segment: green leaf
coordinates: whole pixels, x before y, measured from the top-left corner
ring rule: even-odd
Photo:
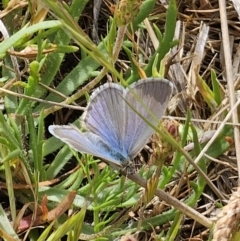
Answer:
[[[219,107],[219,105],[220,105],[222,101],[224,96],[223,92],[221,88],[221,86],[217,78],[216,73],[212,68],[211,70],[211,76],[213,91],[213,95],[214,99]]]
[[[142,23],[144,20],[145,19],[151,14],[154,8],[156,1],[157,0],[145,0],[144,2],[143,0],[142,6],[141,4],[140,10],[136,17],[134,19],[132,23],[133,27],[133,31],[135,32],[138,28],[138,25]],[[131,29],[131,26],[130,27]]]
[[[0,221],[1,237],[5,239],[3,240],[16,241],[20,241],[17,234],[13,229],[12,225],[9,220],[4,209],[3,209],[1,205],[0,206],[0,217],[1,215]],[[7,233],[9,235],[9,239],[7,235]],[[4,230],[4,234],[3,232]]]
[[[210,108],[212,113],[214,113],[215,112],[218,105],[217,104],[214,98],[214,94],[213,92],[201,77],[202,76],[198,75],[197,82],[197,87],[198,87],[201,94],[206,102]]]
[[[2,58],[4,57],[6,53],[11,47],[16,45],[18,41],[31,35],[40,30],[42,30],[50,28],[60,27],[61,25],[60,21],[54,20],[49,20],[51,21],[47,21],[41,22],[26,28],[24,28],[20,30],[13,35],[7,39],[0,43],[0,58]]]

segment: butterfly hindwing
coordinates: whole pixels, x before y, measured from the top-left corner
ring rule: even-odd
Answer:
[[[63,141],[65,143],[66,143],[75,150],[79,152],[88,153],[94,156],[96,156],[108,161],[108,162],[113,163],[119,166],[121,166],[119,159],[120,158],[117,153],[112,152],[111,149],[101,138],[94,134],[90,132],[85,132],[83,133],[78,130],[75,126],[71,125],[67,126],[53,125],[48,127],[51,134]]]

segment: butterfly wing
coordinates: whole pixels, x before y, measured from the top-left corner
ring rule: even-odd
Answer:
[[[99,88],[93,93],[86,111],[85,111],[83,119],[88,130],[102,138],[110,146],[112,150],[124,156],[126,160],[135,156],[144,146],[154,131],[127,103],[127,102],[138,112],[145,118],[155,125],[157,125],[160,118],[163,114],[167,106],[167,104],[171,96],[173,86],[171,82],[165,79],[153,78],[147,78],[137,82],[125,89],[117,84],[111,83],[107,83]]]
[[[125,117],[126,103],[122,98],[126,93],[126,89],[117,84],[113,83],[107,83],[102,86],[93,92],[89,103],[85,112],[83,116],[83,121],[85,124],[87,129],[98,136],[99,136],[110,146],[112,150],[119,153],[127,159],[128,157],[127,153],[124,149],[124,139]]]
[[[157,125],[165,110],[172,93],[173,86],[171,82],[165,79],[152,78],[148,78],[139,81],[133,84],[128,88],[126,98],[127,102],[138,112],[145,118],[153,124],[157,126]],[[128,104],[125,113],[126,113],[125,120],[125,125],[126,127],[124,140],[125,148],[128,148],[129,157],[134,158],[138,152],[142,149],[149,139],[154,132],[154,130],[132,109]]]
[[[120,153],[113,152],[109,146],[98,136],[90,132],[85,132],[83,133],[78,130],[75,126],[68,126],[50,125],[49,128],[50,133],[74,149],[79,152],[88,153],[101,158],[107,161],[111,164],[112,163],[118,166],[121,166],[121,158],[123,158]]]

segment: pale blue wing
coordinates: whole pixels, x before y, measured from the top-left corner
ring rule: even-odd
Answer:
[[[172,93],[173,86],[171,82],[165,79],[153,78],[148,78],[139,81],[129,86],[127,96],[126,94],[126,99],[133,108],[149,121],[156,126],[157,125],[165,110]],[[125,111],[125,137],[124,144],[128,154],[130,158],[134,158],[138,152],[142,149],[149,139],[154,132],[154,131],[128,104]]]
[[[126,103],[123,98],[126,93],[126,89],[119,85],[114,83],[107,83],[102,86],[93,92],[89,103],[85,112],[83,116],[83,121],[89,131],[99,136],[111,147],[113,151],[120,153],[127,158],[128,158],[124,143],[125,139],[124,131],[125,125],[125,117]]]
[[[125,164],[124,161],[126,158],[124,157],[119,153],[113,151],[106,143],[102,138],[92,133],[88,132],[81,132],[74,126],[66,126],[52,125],[50,126],[49,127],[49,132],[56,137],[74,149],[79,152],[88,153],[94,156],[100,157],[101,158],[105,160],[111,164],[112,163],[118,166],[122,166],[122,164]]]
[[[165,79],[153,78],[148,78],[139,81],[131,85],[126,89],[117,84],[112,83],[108,83],[102,86],[93,93],[87,108],[84,114],[83,120],[85,123],[88,130],[102,138],[114,152],[121,153],[122,156],[126,157],[126,161],[133,158],[144,146],[154,131],[127,103],[127,102],[138,112],[151,122],[152,124],[157,125],[167,106],[168,101],[171,96],[173,87],[171,82]]]

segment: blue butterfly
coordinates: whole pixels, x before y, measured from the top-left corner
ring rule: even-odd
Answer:
[[[50,133],[64,142],[77,151],[91,154],[104,160],[111,165],[121,167],[125,167],[129,165],[131,161],[141,150],[155,131],[135,112],[140,114],[154,125],[157,126],[159,120],[162,116],[167,106],[169,100],[172,94],[173,84],[169,81],[165,79],[155,78],[146,78],[132,84],[128,88],[124,88],[118,84],[114,83],[107,83],[101,86],[92,93],[89,103],[82,117],[82,119],[88,131],[82,132],[73,125],[62,126],[58,125],[53,125],[49,126]]]

